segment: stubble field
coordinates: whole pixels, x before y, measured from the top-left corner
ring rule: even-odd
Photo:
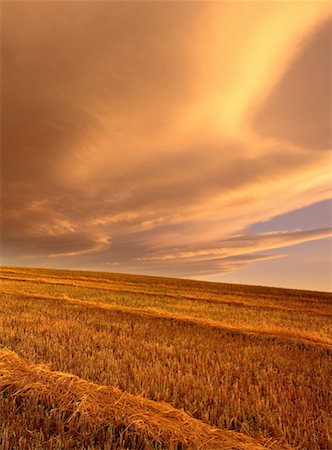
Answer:
[[[332,294],[324,293],[106,273],[5,267],[1,269],[0,334],[0,449],[7,449],[144,449],[151,448],[254,449],[264,448],[330,449],[332,444]]]

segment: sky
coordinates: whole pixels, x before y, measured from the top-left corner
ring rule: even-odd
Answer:
[[[331,250],[332,124],[332,4],[327,1],[249,1],[192,2],[8,1],[2,3],[1,66],[1,188],[1,265],[7,265],[82,269],[181,277],[217,281],[332,291]]]

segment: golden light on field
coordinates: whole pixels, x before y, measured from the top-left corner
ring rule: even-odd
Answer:
[[[330,448],[331,390],[332,306],[330,293],[155,277],[98,272],[10,267],[1,269],[0,348],[0,447],[4,450],[15,448],[55,448],[76,448],[139,449],[144,448],[221,450],[226,448],[240,450],[288,450],[292,448],[313,450]]]
[[[331,187],[331,22],[331,2],[28,2],[5,2],[2,6],[2,222],[2,264],[85,268],[125,272],[182,276],[317,289],[330,289],[328,237],[332,236],[328,203]]]

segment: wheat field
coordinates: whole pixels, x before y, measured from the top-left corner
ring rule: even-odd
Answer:
[[[332,449],[332,295],[327,293],[107,273],[3,267],[0,274],[1,286],[0,321],[0,449],[254,449]]]

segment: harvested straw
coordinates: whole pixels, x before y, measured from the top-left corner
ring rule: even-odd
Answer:
[[[261,338],[293,342],[297,344],[313,345],[328,350],[332,350],[332,339],[320,336],[316,333],[308,333],[298,330],[287,329],[280,327],[271,327],[267,330],[245,326],[237,326],[206,318],[199,318],[182,315],[175,315],[171,313],[145,308],[139,308],[101,303],[94,301],[80,300],[76,298],[66,297],[55,297],[39,294],[35,294],[20,292],[18,296],[22,297],[42,299],[77,306],[83,306],[87,308],[121,313],[133,316],[148,317],[166,320],[170,320],[177,323],[194,325],[204,327],[218,329],[222,331],[241,335],[260,336]],[[0,293],[11,295],[14,292],[0,289]]]
[[[5,396],[22,397],[29,397],[41,402],[49,408],[53,408],[66,413],[68,423],[77,419],[95,425],[104,425],[111,424],[115,427],[125,428],[134,432],[145,438],[153,441],[164,448],[177,448],[181,443],[184,448],[197,449],[239,449],[254,450],[268,447],[276,449],[286,448],[276,444],[264,444],[242,434],[212,427],[165,403],[152,401],[120,390],[114,387],[98,385],[80,378],[71,374],[53,371],[44,365],[35,365],[21,358],[15,353],[3,347],[0,351],[0,393]]]

